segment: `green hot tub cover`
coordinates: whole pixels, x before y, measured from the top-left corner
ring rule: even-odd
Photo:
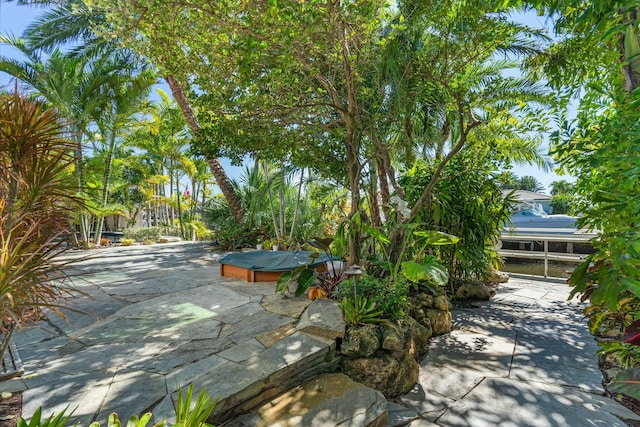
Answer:
[[[321,265],[329,261],[329,256],[326,254],[321,254],[316,258],[312,259],[311,255],[316,253],[311,251],[283,251],[257,250],[247,252],[235,253],[229,254],[220,259],[220,263],[244,268],[249,270],[277,272],[293,270],[302,265],[308,265],[313,268]],[[341,260],[335,255],[332,260]]]

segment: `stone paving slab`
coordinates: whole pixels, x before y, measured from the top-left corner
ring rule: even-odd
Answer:
[[[500,285],[496,297],[486,303],[479,303],[476,308],[464,308],[453,313],[454,329],[451,334],[433,338],[428,353],[421,364],[419,383],[411,392],[398,399],[396,403],[416,411],[421,418],[405,425],[472,426],[536,426],[622,426],[627,425],[618,417],[639,420],[638,416],[604,395],[596,354],[597,344],[588,331],[586,322],[581,313],[583,305],[576,300],[567,301],[570,289],[566,284],[534,280],[511,279],[508,283]],[[394,427],[403,424],[387,424]]]
[[[330,368],[329,355],[335,351],[335,343],[297,331],[294,326],[310,302],[305,298],[282,299],[275,291],[274,283],[248,283],[220,276],[217,257],[206,244],[181,243],[140,247],[111,247],[90,252],[93,259],[84,259],[68,268],[80,293],[75,300],[77,311],[69,312],[68,321],[52,318],[18,333],[16,337],[27,372],[22,378],[0,385],[1,390],[23,390],[23,416],[28,419],[40,405],[44,415],[78,406],[71,421],[86,427],[93,419],[105,423],[110,412],[117,411],[122,418],[152,410],[157,420],[173,417],[176,390],[193,383],[197,391],[205,387],[211,396],[221,398],[220,408],[225,409],[225,402],[234,405],[248,399],[257,404],[259,399],[281,391],[280,382],[291,388],[289,376],[303,375]],[[68,253],[65,257],[82,258],[82,253]]]
[[[526,382],[508,379],[495,379],[487,378],[466,396],[457,402],[441,417],[436,421],[437,425],[445,427],[463,426],[486,427],[502,426],[507,427],[558,427],[605,426],[610,427],[627,425],[609,412],[625,414],[624,409],[610,399],[589,393],[582,392],[569,388],[533,382]]]
[[[383,395],[376,391],[353,381],[343,374],[323,374],[279,396],[270,402],[253,410],[250,414],[245,415],[231,423],[229,427],[296,427],[300,426],[311,427],[342,426],[364,427],[375,426],[384,426],[387,419],[387,403]]]

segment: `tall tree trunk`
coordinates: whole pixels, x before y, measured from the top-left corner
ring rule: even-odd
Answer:
[[[349,218],[352,225],[349,237],[349,252],[348,265],[359,264],[361,253],[361,231],[358,227],[354,225],[354,216],[359,213],[360,201],[360,185],[361,165],[359,159],[359,152],[356,140],[356,135],[353,127],[347,122],[347,131],[345,143],[348,175],[351,193],[351,204]]]
[[[390,216],[390,210],[389,205],[390,191],[387,178],[387,172],[384,166],[384,162],[380,157],[376,157],[376,167],[380,191],[380,195],[382,210],[387,220]]]
[[[463,108],[463,103],[457,99],[459,128],[462,130],[456,144],[438,164],[430,181],[414,205],[408,218],[404,218],[402,222],[406,224],[412,222],[421,210],[430,207],[432,201],[433,191],[444,169],[454,156],[456,156],[465,146],[469,132],[482,123],[470,113],[470,120],[465,124],[465,111]],[[389,249],[391,263],[395,264],[398,259],[405,235],[402,227],[396,227],[391,234]]]
[[[295,228],[300,204],[302,189],[304,181],[304,168],[300,173],[300,182],[299,182],[295,205],[289,238],[289,244],[293,244],[294,232]]]
[[[182,214],[182,210],[180,196],[180,192],[178,180],[176,175],[176,197],[177,213],[178,225],[179,223],[180,236],[182,239],[186,239],[186,236],[183,221]]]
[[[622,22],[625,26],[625,32],[619,36],[619,49],[621,53],[622,70],[625,81],[626,90],[630,94],[640,86],[640,46],[639,35],[636,29],[636,22],[638,18],[637,13],[637,8],[633,8],[628,12],[628,16],[622,18]]]
[[[264,164],[265,184],[267,188],[268,196],[269,200],[272,219],[274,227],[274,231],[276,240],[280,240],[280,235],[279,231],[278,222],[276,218],[275,211],[274,203],[271,188],[271,183],[269,175],[268,164],[265,159]]]
[[[84,193],[87,187],[84,172],[84,160],[82,150],[82,134],[78,131],[74,131],[75,151],[75,169],[74,173],[76,174],[79,192]],[[79,213],[78,219],[79,221],[79,228],[81,240],[84,242],[84,245],[88,245],[90,236],[89,231],[89,214],[84,210]]]
[[[279,196],[280,204],[279,209],[280,229],[281,239],[284,240],[286,233],[286,203],[285,192],[286,188],[285,183],[285,176],[284,165],[282,165],[281,170],[280,179],[281,179],[279,191]]]
[[[208,164],[216,181],[229,205],[233,215],[237,221],[241,221],[244,214],[241,202],[224,170],[222,166],[217,158],[206,158]],[[167,75],[166,80],[171,89],[174,98],[181,109],[186,120],[191,130],[195,135],[201,130],[201,126],[194,112],[189,103],[183,88],[173,75]]]
[[[103,189],[101,197],[101,208],[103,212],[106,208],[109,194],[109,182],[111,177],[113,160],[116,142],[116,129],[112,129],[108,149],[105,171],[103,177]],[[104,215],[101,211],[96,217],[96,226],[94,236],[95,245],[100,247],[100,241],[102,232],[104,225]]]
[[[370,214],[373,227],[380,228],[382,225],[382,221],[381,217],[379,200],[377,182],[377,177],[375,165],[371,165],[374,166],[370,168],[369,180],[369,184]]]

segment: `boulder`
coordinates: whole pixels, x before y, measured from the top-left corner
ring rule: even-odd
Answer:
[[[343,358],[341,364],[342,372],[349,376],[353,380],[363,384],[380,392],[388,398],[396,397],[408,393],[418,381],[419,377],[419,366],[415,359],[407,352],[379,352],[374,357],[351,359]]]
[[[426,311],[421,308],[414,308],[412,311],[412,316],[410,316],[421,324],[425,326],[429,325],[430,328],[430,324],[425,312]]]
[[[433,302],[434,298],[432,295],[422,292],[424,293],[419,293],[415,295],[412,299],[412,303],[414,306],[423,308],[424,307],[429,308],[433,307]]]
[[[404,333],[404,337],[405,345],[404,350],[417,359],[420,359],[426,353],[429,339],[432,335],[432,329],[430,324],[427,320],[426,325],[421,324],[410,316],[402,321],[402,329]]]
[[[381,343],[378,328],[374,325],[369,324],[365,325],[361,325],[348,328],[340,349],[341,354],[349,358],[368,357],[374,354],[380,347]]]
[[[447,297],[445,296],[439,296],[433,299],[433,307],[437,310],[445,311],[449,311],[450,307],[449,301]]]
[[[286,427],[309,426],[341,426],[366,427],[383,427],[387,425],[387,402],[383,395],[379,392],[353,381],[343,374],[323,374],[263,405],[227,424],[231,427],[264,427],[271,426]]]
[[[488,277],[489,282],[493,284],[504,283],[508,282],[510,276],[506,273],[498,270],[492,269],[489,274],[489,279]]]
[[[481,282],[475,281],[471,282],[465,282],[458,288],[456,292],[456,296],[460,298],[471,298],[481,300],[488,300],[496,293],[490,288]]]
[[[402,351],[405,346],[405,333],[398,325],[390,323],[380,324],[381,338],[381,348],[386,350],[395,351]]]
[[[433,335],[442,335],[450,332],[452,327],[452,320],[450,311],[434,310],[427,310],[426,314],[432,328]]]

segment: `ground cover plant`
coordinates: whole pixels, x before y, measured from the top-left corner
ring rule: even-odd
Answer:
[[[176,422],[172,425],[182,427],[216,427],[206,422],[216,407],[217,401],[208,396],[205,390],[201,390],[196,399],[193,399],[193,385],[190,385],[185,392],[182,390],[178,390],[176,409]],[[17,427],[65,427],[69,425],[74,412],[68,407],[57,414],[52,414],[48,417],[43,417],[41,408],[37,409],[31,419],[27,420],[21,417],[17,423]],[[139,415],[132,415],[126,422],[126,427],[147,427],[153,416],[151,412]],[[121,427],[122,423],[117,413],[110,414],[106,423],[107,427]],[[152,427],[163,427],[167,424],[166,420],[159,420]],[[93,427],[100,427],[100,422],[93,422],[88,426]]]

